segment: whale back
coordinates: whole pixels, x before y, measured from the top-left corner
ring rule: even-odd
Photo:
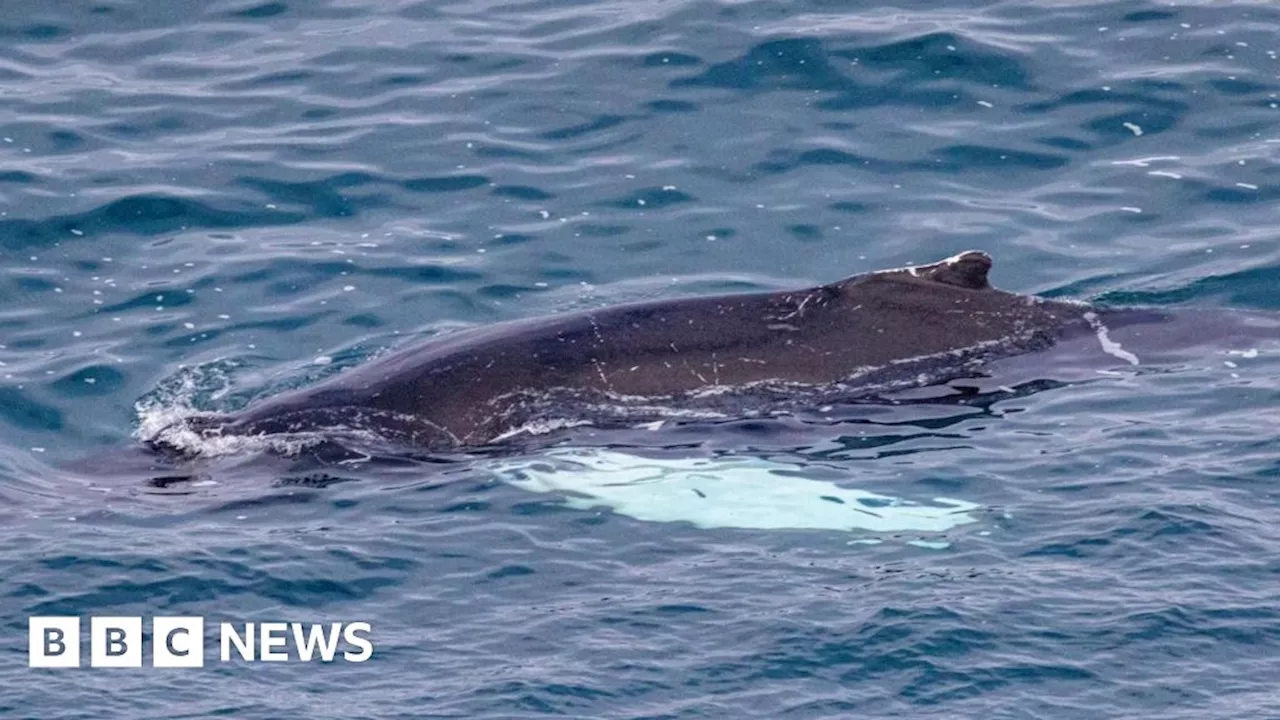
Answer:
[[[666,406],[677,407],[711,395],[763,400],[763,408],[780,396],[778,389],[839,387],[846,392],[889,384],[930,382],[970,370],[973,363],[1047,347],[1067,326],[1079,326],[1086,307],[1018,295],[992,288],[987,277],[993,262],[984,252],[968,251],[932,264],[868,273],[804,290],[649,301],[510,322],[447,334],[366,364],[317,385],[257,403],[232,420],[213,418],[217,430],[250,435],[366,422],[420,444],[480,445],[524,422],[555,413],[566,396],[587,397],[595,406],[658,398]]]

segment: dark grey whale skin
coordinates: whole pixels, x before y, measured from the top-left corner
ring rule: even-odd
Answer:
[[[1047,348],[1069,332],[1091,333],[1089,313],[1106,313],[1083,304],[1045,300],[993,289],[987,278],[993,260],[983,252],[969,251],[930,265],[869,273],[802,290],[651,301],[499,324],[445,335],[369,363],[312,386],[267,399],[235,415],[196,416],[185,421],[189,430],[226,435],[269,435],[356,427],[369,428],[418,448],[437,450],[483,445],[536,417],[523,399],[542,391],[561,390],[607,398],[665,398],[675,404],[701,391],[764,384],[819,386],[839,383],[854,392],[871,379],[913,381],[919,374]]]

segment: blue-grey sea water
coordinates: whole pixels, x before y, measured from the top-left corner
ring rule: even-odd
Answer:
[[[1114,371],[1080,383],[1045,383],[977,402],[881,408],[821,421],[680,422],[616,435],[571,427],[546,449],[517,456],[415,460],[315,479],[247,464],[173,491],[75,462],[125,449],[157,424],[195,410],[228,410],[358,365],[384,351],[465,327],[646,298],[798,287],[980,248],[996,258],[991,280],[1006,290],[1088,301],[1234,312],[1280,312],[1280,10],[1273,2],[1094,0],[836,2],[832,0],[374,0],[159,2],[0,2],[0,715],[10,718],[1278,718],[1280,711],[1280,355],[1265,348],[1233,347],[1194,363]],[[374,653],[366,662],[219,662],[219,622],[369,622]],[[133,668],[90,668],[89,617],[204,616],[209,650],[200,669]],[[29,668],[28,617],[80,616],[85,624],[81,668]]]

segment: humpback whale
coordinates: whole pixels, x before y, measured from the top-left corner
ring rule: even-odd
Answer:
[[[1119,325],[1148,324],[1165,319],[1156,311],[1117,311],[1001,291],[990,284],[991,256],[979,251],[967,251],[935,263],[866,273],[805,289],[647,301],[502,323],[449,333],[374,360],[311,386],[267,398],[233,414],[196,414],[162,430],[148,441],[153,448],[183,451],[180,434],[255,436],[362,431],[430,453],[494,444],[534,421],[608,414],[634,419],[692,408],[732,415],[802,407],[896,389],[927,386],[972,374],[992,361],[1046,349],[1071,337],[1085,337],[1117,363],[1137,362],[1106,334]]]

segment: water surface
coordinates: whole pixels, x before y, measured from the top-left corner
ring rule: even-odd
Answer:
[[[1280,361],[1266,352],[1103,376],[1090,383],[998,395],[976,403],[833,414],[827,421],[691,422],[618,433],[577,429],[568,455],[404,465],[322,479],[235,463],[192,494],[149,494],[140,483],[59,468],[63,462],[120,448],[164,413],[226,409],[339,372],[396,346],[460,327],[638,299],[798,286],[981,248],[997,258],[992,280],[1003,289],[1077,299],[1236,311],[1279,311],[1280,12],[1262,2],[912,2],[883,6],[818,1],[145,3],[102,1],[0,7],[0,710],[15,717],[872,717],[1273,717],[1280,650],[1277,415]],[[30,670],[25,664],[28,615],[204,615],[212,621],[370,621],[377,650],[365,664],[212,664],[201,670]]]

